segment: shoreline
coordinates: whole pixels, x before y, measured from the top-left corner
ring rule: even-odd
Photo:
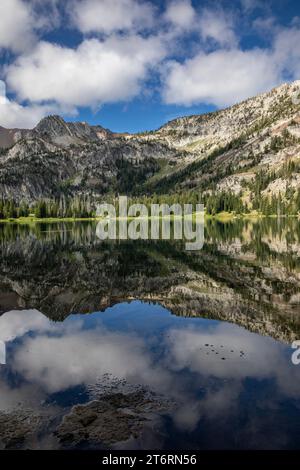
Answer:
[[[275,218],[300,218],[300,214],[293,214],[281,215],[273,214],[267,215],[253,211],[254,212],[239,214],[226,212],[222,212],[214,215],[204,213],[204,220],[215,220],[223,222],[230,221],[238,219],[250,219]],[[19,217],[21,218],[0,219],[0,224],[26,224],[47,223],[70,222],[72,223],[77,222],[96,222],[104,219],[101,217],[96,217],[80,218],[75,217],[57,218],[47,218],[25,217]],[[138,217],[128,217],[128,220],[133,220]],[[121,220],[122,218],[116,216],[115,220]],[[153,219],[154,217],[149,216],[148,219]],[[158,218],[162,219],[169,216],[161,217]],[[195,216],[195,213],[192,214]],[[174,219],[174,215],[172,218]]]

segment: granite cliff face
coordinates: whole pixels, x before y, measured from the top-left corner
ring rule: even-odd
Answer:
[[[41,138],[47,142],[51,142],[55,145],[62,147],[67,147],[73,144],[81,145],[91,141],[100,141],[109,138],[113,138],[114,134],[110,131],[100,126],[91,126],[84,122],[65,122],[59,115],[52,115],[41,120],[35,128],[31,130],[21,129],[6,129],[0,126],[0,148],[5,149],[12,147],[18,142],[25,140],[32,140]]]
[[[226,145],[243,134],[256,134],[269,127],[276,129],[281,120],[288,126],[293,116],[299,112],[300,108],[296,103],[297,99],[297,90],[300,94],[300,81],[289,84],[284,84],[268,92],[249,99],[231,107],[223,110],[202,115],[198,115],[179,118],[172,121],[163,126],[156,132],[156,136],[169,140],[172,145],[190,150],[197,155],[213,149],[214,147]]]
[[[67,147],[70,145],[81,145],[87,142],[96,141],[94,142],[105,140],[109,138],[113,138],[114,134],[110,131],[100,126],[91,126],[84,122],[67,123],[59,116],[51,116],[41,120],[32,133],[32,135],[41,136],[45,139],[50,141],[58,146]]]
[[[99,126],[90,126],[85,123],[67,123],[61,118],[57,116],[51,116],[44,119],[31,131],[15,132],[14,137],[15,143],[8,149],[2,149],[0,156],[0,194],[5,198],[14,198],[16,202],[24,201],[32,202],[38,199],[59,197],[62,193],[69,196],[80,195],[88,195],[96,199],[107,192],[131,192],[136,185],[144,182],[159,170],[162,156],[170,162],[175,161],[181,157],[181,152],[161,142],[146,142],[137,138],[133,138],[129,141],[123,136],[117,136]],[[2,146],[8,141],[5,137],[2,141]]]
[[[287,193],[289,188],[300,189],[300,105],[297,96],[300,89],[300,81],[289,84],[285,84],[269,92],[247,100],[230,108],[204,115],[179,118],[166,124],[156,131],[135,135],[120,135],[98,126],[91,126],[86,123],[67,123],[57,115],[45,118],[32,130],[7,130],[0,127],[0,195],[30,202],[36,199],[55,197],[63,193],[71,195],[83,194],[98,198],[109,191],[119,193],[166,193],[192,189],[202,192],[230,190],[249,202],[254,193],[259,173],[263,172],[266,177],[260,191],[265,195],[280,194],[287,198],[292,197]]]
[[[280,194],[284,196],[289,186],[298,190],[300,182],[299,173],[300,159],[300,107],[298,95],[300,91],[300,81],[289,84],[285,84],[268,92],[224,110],[200,116],[183,117],[170,122],[154,133],[144,136],[146,140],[158,138],[177,148],[188,153],[187,159],[162,178],[150,189],[164,193],[164,187],[173,190],[196,188],[202,191],[216,191],[229,190],[249,200],[249,196],[254,193],[254,187],[258,173],[262,172],[267,176],[265,185],[261,188],[265,195]]]

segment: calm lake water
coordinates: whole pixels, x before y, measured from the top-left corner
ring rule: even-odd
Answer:
[[[122,449],[300,449],[300,366],[292,363],[292,342],[300,338],[300,222],[294,219],[264,219],[259,221],[206,222],[204,248],[198,252],[186,252],[182,242],[104,242],[96,239],[96,223],[65,223],[26,225],[0,224],[0,339],[6,346],[6,364],[0,365],[0,448],[13,449],[107,448]]]

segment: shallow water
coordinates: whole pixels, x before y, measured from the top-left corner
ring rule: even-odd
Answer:
[[[177,242],[141,242],[111,243],[97,240],[94,223],[23,226],[0,226],[1,255],[0,286],[0,339],[6,344],[6,365],[0,365],[0,448],[64,448],[229,449],[300,449],[300,365],[293,365],[291,343],[300,337],[300,260],[300,230],[298,221],[268,220],[252,223],[239,220],[228,224],[209,222],[205,232],[205,245],[201,252],[189,253]]]

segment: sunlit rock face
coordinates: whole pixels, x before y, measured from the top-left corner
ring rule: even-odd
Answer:
[[[300,82],[288,83],[268,92],[218,112],[175,119],[155,131],[134,135],[116,134],[99,126],[91,126],[83,122],[68,123],[58,116],[45,117],[33,130],[0,129],[0,195],[7,198],[13,196],[17,203],[22,200],[30,202],[43,198],[53,198],[67,192],[69,196],[88,195],[95,201],[108,193],[162,193],[192,189],[202,192],[213,187],[218,191],[229,190],[236,194],[243,192],[248,203],[254,195],[253,183],[260,170],[269,175],[269,181],[262,190],[262,195],[269,196],[287,193],[287,199],[292,198],[287,189],[292,188],[297,191],[300,185],[299,173],[300,123],[299,115],[300,105],[292,101]],[[292,166],[287,173],[286,166],[289,162]],[[128,173],[131,179],[125,178]]]
[[[16,202],[24,201],[32,202],[38,199],[59,197],[63,193],[62,188],[71,196],[87,194],[93,199],[109,192],[132,191],[136,185],[142,184],[160,169],[162,160],[166,160],[173,164],[182,159],[182,152],[170,147],[163,141],[146,142],[136,137],[129,140],[122,135],[117,135],[99,126],[90,126],[86,123],[77,122],[73,123],[68,123],[58,116],[50,116],[42,120],[33,130],[15,131],[0,129],[0,148],[3,147],[0,156],[0,195],[5,198],[13,197]],[[124,173],[131,173],[130,186],[125,179]]]

